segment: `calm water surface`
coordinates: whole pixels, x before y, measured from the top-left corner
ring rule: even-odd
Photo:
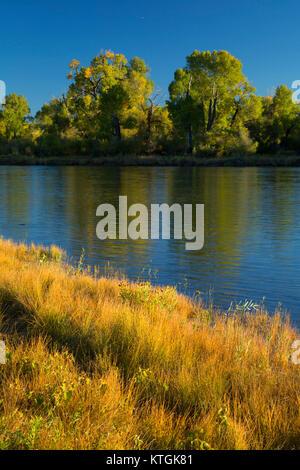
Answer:
[[[249,299],[259,302],[265,296],[265,303],[272,312],[280,302],[300,327],[300,168],[222,168],[70,167],[12,167],[0,166],[0,232],[5,238],[48,244],[53,243],[63,247],[74,262],[78,262],[82,249],[86,249],[85,263],[103,267],[109,263],[132,279],[150,279],[154,282],[174,285],[191,295],[200,290],[205,301],[209,299],[209,291],[215,304],[227,308],[231,302]],[[205,203],[205,247],[200,251],[185,251],[183,240],[99,241],[94,230],[99,219],[95,216],[97,205],[106,202],[117,205],[119,195],[127,195],[129,204],[139,202],[148,205],[152,203]]]

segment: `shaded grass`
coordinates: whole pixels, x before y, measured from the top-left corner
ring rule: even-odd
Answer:
[[[262,310],[255,313],[225,315],[205,310],[200,301],[188,299],[171,288],[152,287],[149,283],[131,283],[125,280],[96,278],[87,272],[62,264],[63,254],[58,248],[31,247],[0,240],[0,296],[1,330],[8,349],[8,362],[0,367],[0,448],[7,449],[290,449],[300,448],[300,368],[291,361],[291,345],[298,335],[279,311],[272,317]]]

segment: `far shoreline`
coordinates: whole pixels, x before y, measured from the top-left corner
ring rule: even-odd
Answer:
[[[14,155],[0,156],[0,166],[73,166],[131,166],[164,167],[168,166],[205,167],[300,167],[300,155],[283,154],[279,155],[263,155],[255,154],[253,155],[246,155],[219,157],[206,157],[186,155],[175,156],[163,155],[144,155],[140,156],[128,155],[102,156],[78,156],[74,155],[70,156],[39,157],[22,155]]]

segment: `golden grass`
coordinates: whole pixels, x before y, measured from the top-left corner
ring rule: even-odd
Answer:
[[[95,278],[90,274],[63,264],[63,253],[55,246],[48,249],[0,240],[0,299],[1,331],[7,347],[7,363],[0,366],[0,449],[291,449],[300,448],[300,367],[291,362],[291,345],[298,334],[279,313],[271,317],[265,311],[249,314],[228,316],[206,310],[201,304],[179,294],[172,288],[155,288],[147,283],[135,284],[117,279]]]

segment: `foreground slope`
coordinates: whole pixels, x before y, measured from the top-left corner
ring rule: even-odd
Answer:
[[[278,312],[273,318],[264,312],[225,315],[202,307],[200,302],[193,301],[179,294],[172,288],[155,288],[146,282],[133,284],[123,280],[96,277],[89,272],[62,264],[63,253],[55,246],[47,249],[0,240],[0,293],[1,339],[6,342],[7,362],[0,366],[0,449],[289,449],[300,448],[300,366],[291,362],[291,346],[298,334]]]

